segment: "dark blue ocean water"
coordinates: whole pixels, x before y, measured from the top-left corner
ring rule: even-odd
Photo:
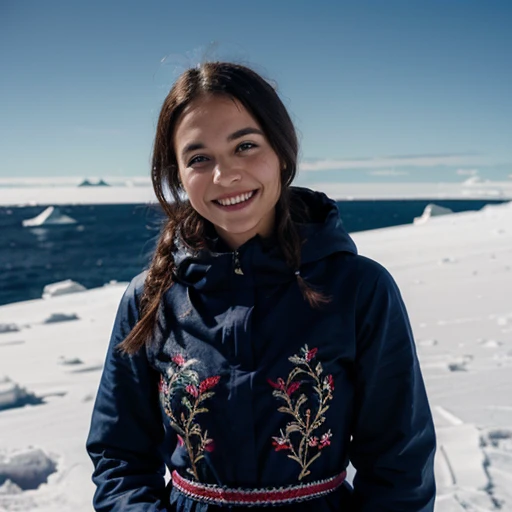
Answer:
[[[128,281],[148,265],[159,231],[161,215],[156,206],[138,205],[75,205],[60,207],[61,212],[77,220],[77,224],[34,228],[22,228],[22,220],[32,218],[41,213],[46,207],[0,208],[0,305],[17,301],[39,298],[46,284],[67,279],[75,280],[89,288],[101,286],[111,280]],[[420,216],[429,201],[423,200],[369,200],[365,201],[343,201],[338,203],[345,228],[350,232],[360,231],[411,223],[415,217]],[[484,205],[501,201],[465,200],[435,200],[436,204],[449,208],[456,212],[481,209]]]

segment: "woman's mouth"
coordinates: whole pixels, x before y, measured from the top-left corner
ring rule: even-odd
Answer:
[[[234,210],[239,209],[245,207],[249,203],[250,203],[257,193],[257,189],[252,191],[240,194],[225,198],[213,200],[216,205],[228,210]]]

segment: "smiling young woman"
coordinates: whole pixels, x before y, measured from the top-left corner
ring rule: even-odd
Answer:
[[[239,101],[220,95],[209,94],[196,99],[186,108],[176,126],[174,136],[175,153],[178,157],[178,165],[181,182],[193,208],[214,226],[217,232],[232,249],[236,249],[256,235],[267,237],[272,234],[275,222],[275,208],[281,191],[281,164],[277,155],[257,122]]]
[[[298,144],[293,124],[276,91],[254,71],[237,64],[214,62],[188,70],[176,81],[161,109],[155,138],[152,173],[154,190],[167,217],[150,268],[132,280],[120,303],[95,404],[87,447],[94,464],[95,510],[137,512],[243,510],[266,505],[288,512],[379,511],[432,512],[435,498],[433,463],[436,437],[405,306],[393,278],[381,265],[360,255],[342,225],[335,202],[318,192],[291,186],[297,167]],[[350,486],[345,477],[349,461],[358,471]],[[175,201],[169,202],[165,191],[169,190]]]

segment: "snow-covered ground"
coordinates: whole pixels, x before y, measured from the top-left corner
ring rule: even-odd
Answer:
[[[481,212],[469,212],[432,218],[425,223],[360,233],[353,235],[361,253],[380,261],[392,272],[400,286],[409,311],[437,428],[439,447],[436,462],[438,489],[437,512],[512,510],[512,202],[504,205],[485,207]],[[126,285],[114,284],[102,288],[0,307],[0,510],[50,512],[90,512],[93,489],[90,479],[92,468],[84,448],[93,401],[115,312]],[[23,407],[4,408],[14,401]]]

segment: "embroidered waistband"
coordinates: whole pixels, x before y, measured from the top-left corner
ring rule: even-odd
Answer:
[[[270,506],[286,504],[313,499],[327,494],[337,489],[342,484],[346,477],[346,471],[330,478],[310,483],[294,485],[279,488],[235,489],[213,484],[204,484],[188,480],[180,475],[177,471],[172,471],[173,486],[181,493],[198,501],[213,504],[225,505]]]

